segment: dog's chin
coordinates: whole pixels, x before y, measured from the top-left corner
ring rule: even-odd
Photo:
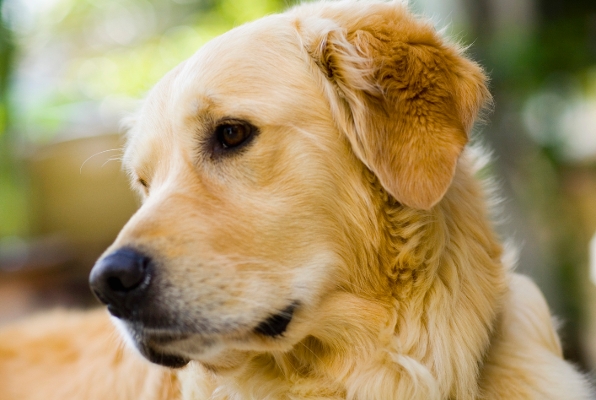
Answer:
[[[166,334],[153,334],[145,332],[137,325],[133,327],[120,319],[112,318],[114,323],[120,332],[122,337],[129,347],[135,349],[144,357],[151,362],[165,367],[174,368],[181,368],[187,365],[192,359],[178,352],[175,345],[177,341],[183,340],[186,336],[182,335]]]
[[[247,359],[248,352],[236,349],[234,345],[226,344],[224,340],[212,339],[208,341],[213,344],[205,344],[205,339],[196,335],[188,337],[188,339],[170,343],[166,345],[157,345],[149,341],[138,346],[142,354],[151,362],[170,368],[181,368],[187,365],[191,361],[197,361],[207,368],[218,373],[234,371],[244,363]]]
[[[147,359],[153,363],[166,367],[171,368],[181,368],[187,365],[191,360],[182,356],[171,354],[166,353],[162,351],[155,349],[147,345],[139,345],[139,350]]]
[[[170,368],[181,368],[187,365],[190,361],[195,360],[201,361],[216,358],[223,349],[221,342],[217,337],[207,337],[197,334],[191,334],[169,333],[165,331],[156,332],[150,329],[146,330],[137,326],[132,329],[129,326],[125,331],[126,336],[132,341],[133,346],[146,358],[153,363]]]

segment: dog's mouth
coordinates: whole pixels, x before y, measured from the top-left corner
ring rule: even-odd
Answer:
[[[296,309],[299,303],[294,302],[279,313],[272,315],[257,325],[257,326],[254,330],[255,333],[274,338],[282,336],[284,334],[293,318],[295,309]]]
[[[226,346],[220,346],[224,343],[237,342],[246,345],[254,335],[275,340],[283,337],[294,317],[299,302],[294,302],[277,313],[271,315],[257,324],[254,328],[247,330],[240,330],[225,334],[217,335],[206,335],[198,333],[173,333],[166,330],[158,330],[146,329],[140,324],[125,324],[142,355],[152,362],[170,368],[181,368],[187,365],[191,360],[196,359],[200,361],[205,358],[210,358]]]

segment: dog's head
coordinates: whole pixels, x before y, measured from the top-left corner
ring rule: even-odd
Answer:
[[[488,96],[482,70],[440,39],[429,24],[416,20],[398,3],[334,2],[308,5],[237,28],[214,40],[166,76],[149,95],[130,132],[124,161],[135,187],[143,195],[143,204],[93,269],[90,280],[92,288],[143,354],[156,363],[178,368],[192,359],[232,368],[243,352],[288,350],[327,319],[333,319],[324,303],[335,292],[381,291],[384,284],[375,255],[382,243],[379,185],[404,207],[423,210],[432,208],[447,192],[474,116]]]

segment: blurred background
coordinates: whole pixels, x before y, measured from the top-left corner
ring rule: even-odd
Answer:
[[[242,23],[293,5],[291,0],[0,0],[0,324],[33,312],[57,306],[86,307],[97,304],[89,292],[86,278],[94,261],[109,244],[138,205],[120,168],[122,137],[119,122],[158,79],[212,37]],[[588,371],[596,369],[596,0],[410,0],[411,9],[430,18],[447,35],[469,46],[469,54],[483,65],[491,77],[491,90],[495,97],[495,107],[474,135],[493,151],[495,161],[491,169],[503,193],[501,234],[520,246],[518,270],[533,276],[547,296],[551,308],[560,318],[566,355]]]

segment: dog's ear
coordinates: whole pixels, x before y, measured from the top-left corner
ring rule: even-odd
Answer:
[[[336,9],[329,24],[318,22],[319,32],[310,38],[308,49],[315,61],[335,88],[340,104],[336,109],[342,112],[345,123],[345,130],[356,154],[377,176],[384,188],[400,202],[414,208],[429,209],[441,199],[451,184],[459,156],[468,139],[468,133],[479,110],[490,96],[485,84],[486,78],[480,67],[462,56],[458,48],[446,45],[430,25],[414,19],[401,5],[386,3],[370,8],[368,15],[344,15]]]

